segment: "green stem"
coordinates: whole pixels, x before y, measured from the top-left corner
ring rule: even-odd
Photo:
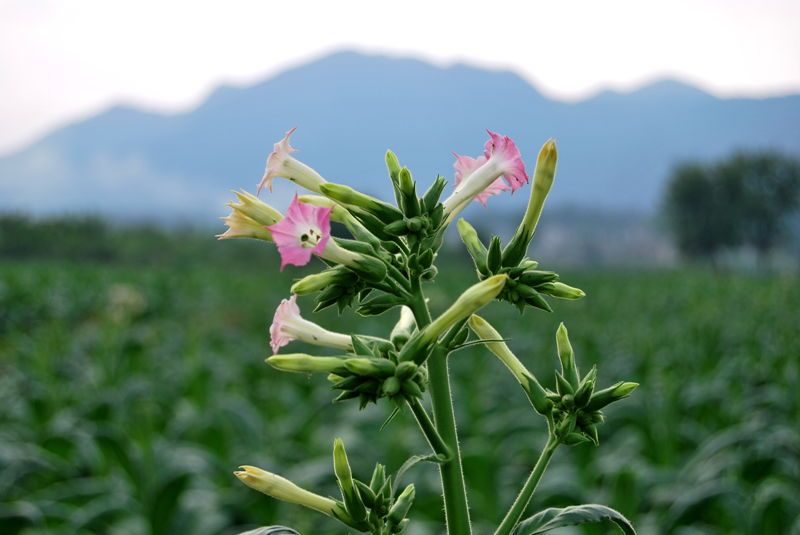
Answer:
[[[559,444],[558,439],[551,433],[546,444],[541,453],[539,458],[519,494],[496,531],[494,535],[509,535],[513,529],[518,523],[528,505],[541,478],[552,456]]]
[[[440,464],[440,472],[443,494],[447,531],[448,535],[471,535],[471,529],[466,489],[464,480],[449,378],[447,362],[448,349],[442,345],[437,345],[427,362],[429,377],[429,387],[432,403],[435,427],[451,454],[449,460]],[[413,283],[413,298],[409,305],[413,312],[420,330],[432,321],[419,284],[418,280]]]
[[[440,461],[445,462],[451,459],[451,453],[447,445],[439,434],[434,424],[418,398],[410,398],[407,402],[419,425],[419,426],[434,452],[440,457]]]

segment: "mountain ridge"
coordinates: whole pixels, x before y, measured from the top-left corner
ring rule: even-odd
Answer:
[[[670,79],[651,82],[634,91],[604,90],[587,99],[571,102],[549,98],[513,71],[481,69],[460,63],[441,68],[416,59],[339,52],[281,72],[250,85],[220,85],[194,108],[168,114],[121,103],[86,119],[56,129],[25,148],[0,159],[0,208],[46,213],[70,210],[87,210],[119,217],[209,218],[218,214],[230,188],[254,188],[272,144],[291,126],[300,126],[293,143],[302,151],[296,155],[334,181],[342,181],[386,197],[387,185],[382,161],[385,150],[391,147],[424,185],[438,172],[452,179],[452,152],[480,154],[486,127],[513,136],[519,143],[530,169],[541,142],[555,136],[560,146],[559,183],[550,202],[557,204],[580,204],[616,209],[654,210],[670,166],[680,159],[718,157],[738,148],[770,148],[800,155],[800,94],[760,99],[742,98],[720,99],[687,83]],[[491,205],[519,208],[527,195],[492,200]],[[278,188],[278,202],[285,202],[291,188]]]

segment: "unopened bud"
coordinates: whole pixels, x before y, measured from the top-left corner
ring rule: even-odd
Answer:
[[[591,398],[586,408],[587,411],[594,411],[599,410],[613,402],[618,401],[629,396],[639,385],[633,382],[619,382],[610,387],[595,392]]]
[[[457,227],[459,234],[474,262],[478,271],[484,274],[488,274],[487,265],[487,252],[486,248],[480,240],[474,227],[462,218],[458,220]]]
[[[246,485],[260,492],[277,499],[309,508],[335,518],[348,517],[335,501],[308,491],[296,485],[292,482],[282,477],[253,466],[240,466],[240,471],[233,472],[235,476]]]
[[[271,366],[282,371],[308,373],[318,373],[350,374],[344,363],[346,359],[339,357],[329,357],[313,356],[306,354],[295,353],[295,354],[274,355],[267,358],[266,362]]]
[[[344,361],[345,368],[352,373],[360,376],[377,377],[388,377],[394,375],[396,367],[390,360],[383,358],[349,358]]]
[[[365,506],[360,496],[355,487],[350,466],[347,457],[343,442],[339,437],[334,440],[333,457],[334,471],[339,484],[346,510],[354,521],[359,522],[365,520],[367,515]]]
[[[507,278],[503,273],[488,278],[470,287],[460,295],[452,306],[424,329],[421,333],[425,343],[431,343],[456,323],[467,318],[481,308],[496,298],[504,288]]]
[[[580,380],[577,365],[574,357],[574,353],[569,338],[567,329],[563,322],[558,327],[556,335],[557,349],[562,369],[562,373],[574,390],[578,388]]]
[[[545,201],[552,186],[556,170],[557,158],[557,151],[555,141],[551,139],[546,142],[541,149],[538,157],[534,173],[529,202],[523,219],[515,234],[503,252],[503,266],[516,266],[525,255],[529,244],[535,232]]]
[[[395,524],[399,524],[406,516],[412,505],[415,497],[415,488],[413,484],[409,484],[396,499],[388,514],[389,521]]]
[[[522,387],[535,410],[540,414],[548,415],[554,404],[548,398],[544,389],[532,373],[527,369],[502,340],[501,334],[485,320],[481,317],[473,314],[469,321],[469,326],[477,336],[484,340],[494,340],[486,343],[486,347],[506,366]]]
[[[575,288],[560,282],[547,282],[537,286],[537,290],[541,293],[564,299],[578,299],[583,297],[586,295],[584,291],[578,288]]]

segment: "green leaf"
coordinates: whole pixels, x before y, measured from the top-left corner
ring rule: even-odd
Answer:
[[[240,533],[239,535],[300,535],[298,532],[290,528],[282,526],[271,526],[267,527],[263,527],[252,530],[245,532]]]
[[[591,523],[612,522],[626,535],[636,535],[634,528],[628,520],[620,513],[615,510],[605,506],[596,504],[585,504],[561,508],[548,508],[521,522],[512,533],[512,535],[534,535],[541,534],[561,527]]]

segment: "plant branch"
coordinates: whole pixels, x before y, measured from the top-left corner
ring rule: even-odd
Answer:
[[[452,458],[452,454],[449,448],[438,432],[433,422],[430,418],[427,412],[418,398],[414,397],[406,400],[416,419],[422,432],[432,449],[438,455],[441,462],[449,462]]]
[[[509,535],[513,529],[518,523],[528,505],[543,474],[548,465],[551,458],[560,443],[552,431],[549,435],[548,440],[539,457],[532,471],[514,502],[494,534],[495,535]]]

